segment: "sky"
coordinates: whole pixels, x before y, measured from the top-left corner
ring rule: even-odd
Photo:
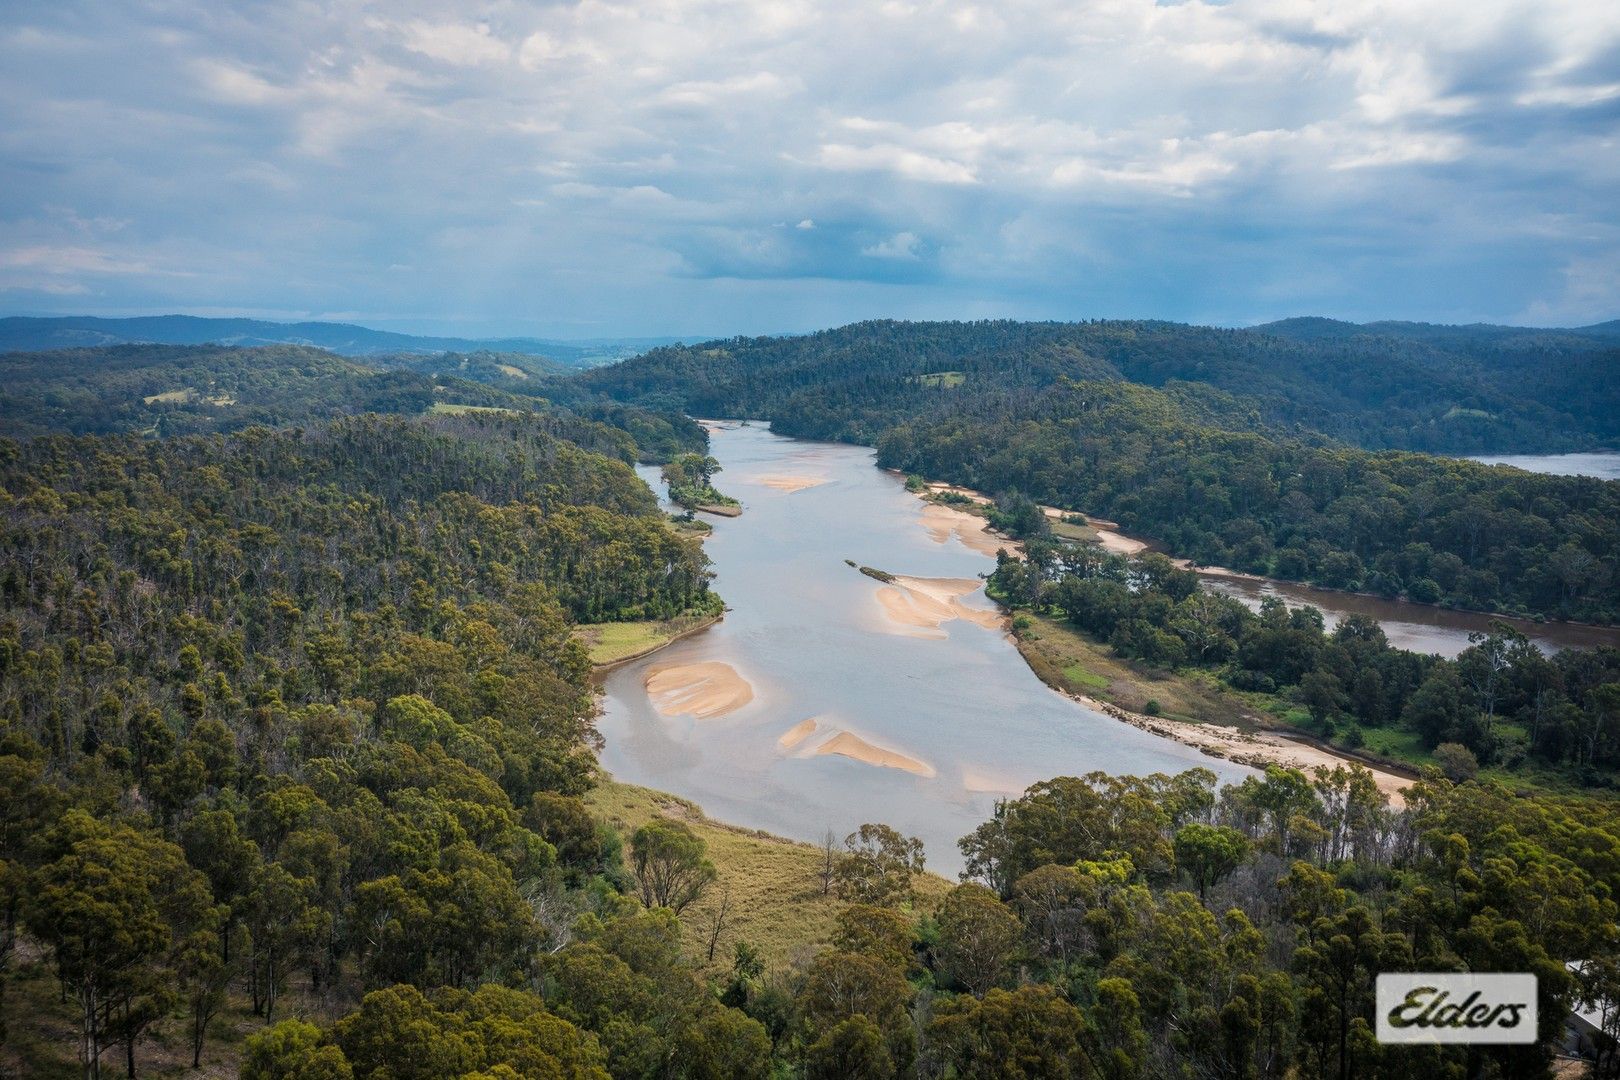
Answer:
[[[933,3],[898,0],[649,0],[561,3],[316,0],[13,0],[0,6],[0,314],[186,314],[336,319],[416,332],[574,336],[789,333],[870,318],[1157,318],[1240,326],[1291,315],[1577,325],[1620,317],[1620,4],[1612,0],[1233,0],[1229,3],[1063,0]]]

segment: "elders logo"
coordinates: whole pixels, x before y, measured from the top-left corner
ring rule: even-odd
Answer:
[[[1531,974],[1381,973],[1376,980],[1376,1036],[1380,1043],[1437,1043],[1526,1044],[1535,1042],[1537,1030],[1537,979]]]

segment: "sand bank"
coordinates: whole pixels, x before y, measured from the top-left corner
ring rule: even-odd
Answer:
[[[966,547],[982,554],[993,556],[1001,549],[1017,552],[1022,550],[1020,542],[991,532],[985,519],[962,510],[936,503],[926,503],[922,509],[920,523],[936,543],[945,544],[953,536]]]
[[[753,687],[728,664],[715,661],[651,668],[645,676],[645,688],[655,707],[664,716],[686,714],[698,719],[710,719],[726,715],[748,704],[754,697]]]
[[[1028,785],[998,774],[971,766],[963,766],[962,771],[962,780],[964,789],[971,793],[1004,795],[1016,797],[1023,794]]]
[[[926,778],[933,778],[937,773],[932,766],[901,753],[879,747],[848,731],[841,731],[814,748],[813,754],[817,756],[832,754],[843,756],[869,765],[903,770]]]
[[[811,735],[818,729],[818,720],[815,716],[800,722],[781,735],[778,740],[778,746],[783,749],[790,750],[796,747]]]
[[[1102,527],[1098,521],[1088,519],[1088,523],[1097,534],[1099,544],[1106,552],[1130,556],[1138,555],[1149,547],[1146,542],[1124,535],[1114,530]]]
[[[876,592],[876,597],[891,627],[901,633],[934,638],[944,637],[943,624],[956,619],[963,619],[989,629],[1001,629],[1006,621],[1001,612],[968,606],[959,598],[981,590],[983,583],[977,578],[922,578],[896,576]]]
[[[1112,704],[1081,695],[1066,695],[1091,708],[1151,733],[1193,747],[1210,756],[1262,769],[1270,763],[1311,773],[1319,767],[1331,768],[1353,764],[1369,769],[1380,791],[1389,796],[1391,805],[1398,808],[1405,805],[1403,791],[1415,782],[1412,778],[1378,768],[1368,763],[1348,758],[1319,747],[1273,732],[1246,733],[1229,726],[1185,722],[1130,712]]]
[[[786,493],[793,493],[825,484],[830,481],[830,477],[798,474],[770,474],[742,477],[742,482],[755,484]]]

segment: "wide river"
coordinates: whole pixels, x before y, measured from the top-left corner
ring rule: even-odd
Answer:
[[[716,486],[744,502],[741,518],[716,518],[706,546],[729,612],[721,623],[608,674],[599,728],[605,740],[602,763],[617,778],[690,798],[719,820],[814,842],[830,828],[840,837],[864,822],[883,822],[924,840],[930,868],[953,875],[963,864],[955,842],[989,817],[996,801],[1042,779],[1097,771],[1136,775],[1206,767],[1232,782],[1250,771],[1126,725],[1057,694],[1038,681],[991,615],[993,606],[980,591],[959,592],[996,565],[982,540],[971,546],[894,477],[876,468],[872,449],[775,437],[762,426],[726,426],[712,433],[711,453],[724,466]],[[929,581],[898,590],[857,572],[845,560]],[[742,696],[720,667],[725,664],[752,690],[752,699],[731,711],[709,716]]]

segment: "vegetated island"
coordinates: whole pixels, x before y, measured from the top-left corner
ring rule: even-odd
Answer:
[[[729,517],[741,516],[742,506],[739,501],[718,491],[712,484],[713,476],[722,470],[719,462],[705,454],[687,453],[679,455],[663,466],[662,476],[667,486],[670,500],[690,511],[697,511]]]

